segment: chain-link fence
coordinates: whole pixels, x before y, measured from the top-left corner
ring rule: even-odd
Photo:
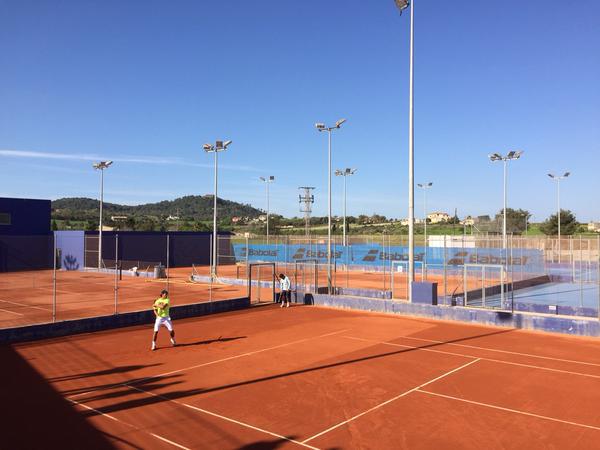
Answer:
[[[598,306],[600,302],[600,269],[599,258],[600,236],[587,237],[581,236],[557,239],[543,236],[538,237],[508,236],[505,249],[502,236],[453,235],[449,236],[429,236],[426,243],[422,235],[417,235],[414,246],[414,279],[418,282],[437,283],[438,304],[530,311],[544,313],[598,317]],[[314,261],[314,271],[318,281],[314,292],[329,292],[335,295],[351,295],[406,300],[409,294],[408,236],[382,234],[377,236],[348,236],[348,245],[343,246],[341,236],[332,236],[330,265],[328,265],[328,236],[269,236],[269,243],[264,236],[250,236],[222,239],[219,246],[218,271],[220,277],[242,278],[248,264],[256,262],[274,262],[278,273],[283,271],[294,276],[298,262]]]
[[[173,305],[215,301],[246,296],[246,282],[241,282],[237,285],[223,284],[210,277],[210,252],[211,236],[192,233],[169,234],[151,233],[103,233],[101,247],[99,234],[87,234],[82,231],[30,236],[0,236],[0,328],[114,314],[151,309],[153,303],[163,289],[167,289]],[[207,276],[194,277],[194,266]]]

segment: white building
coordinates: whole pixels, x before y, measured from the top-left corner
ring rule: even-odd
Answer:
[[[589,222],[587,226],[588,231],[599,232],[600,232],[600,222]]]
[[[432,212],[427,215],[427,219],[428,218],[430,223],[434,224],[436,223],[447,222],[450,218],[449,214],[445,212]]]

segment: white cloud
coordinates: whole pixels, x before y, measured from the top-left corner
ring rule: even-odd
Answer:
[[[102,156],[91,154],[73,154],[46,152],[0,149],[0,156],[19,158],[42,159],[52,159],[76,161],[88,161],[111,160],[116,162],[142,164],[171,165],[183,165],[192,167],[213,168],[213,164],[206,164],[192,163],[181,158],[144,157],[130,156]],[[218,167],[223,170],[242,171],[254,171],[258,173],[259,169],[248,166],[241,166],[222,164]]]

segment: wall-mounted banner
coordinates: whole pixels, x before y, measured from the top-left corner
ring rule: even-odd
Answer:
[[[244,244],[233,244],[236,262],[245,262],[247,256],[250,261],[281,262],[293,262],[297,260],[315,259],[322,263],[327,263],[327,246],[322,244],[313,246],[293,244],[249,245],[248,250]],[[358,244],[346,247],[332,245],[332,260],[339,264],[375,266],[382,265],[386,261],[408,261],[408,247],[402,246],[393,246],[384,248],[375,244]],[[427,265],[443,265],[445,259],[447,265],[479,264],[506,264],[502,249],[474,248],[463,249],[457,248],[431,248],[427,249]],[[532,269],[538,269],[543,268],[543,255],[540,250],[524,249],[517,249],[509,250],[508,265],[519,266]],[[415,247],[415,262],[422,262],[425,258],[425,247]]]

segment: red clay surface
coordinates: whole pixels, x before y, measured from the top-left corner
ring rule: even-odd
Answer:
[[[290,307],[264,306],[242,311],[174,322],[179,346],[171,348],[165,330],[159,333],[159,350],[150,352],[151,325],[11,346],[0,346],[2,361],[8,364],[0,390],[5,408],[2,444],[8,448],[288,449],[297,448],[345,449],[361,448],[412,449],[516,449],[551,448],[570,449],[599,448],[600,436],[600,343],[596,340],[410,318],[301,306]]]
[[[161,290],[168,288],[173,305],[178,305],[243,297],[247,295],[247,285],[233,285],[222,283],[193,283],[188,280],[193,271],[191,267],[169,269],[169,280],[124,276],[118,282],[116,311],[120,313],[149,309]],[[53,283],[52,270],[0,273],[0,328],[13,327],[53,321]],[[115,314],[115,274],[77,271],[57,271],[56,284],[56,321]],[[390,273],[352,272],[333,272],[332,281],[335,286],[379,290],[391,290]],[[231,278],[247,282],[246,265],[229,265],[218,267],[218,277]],[[287,269],[276,265],[277,274],[282,271],[288,274],[294,283],[314,283],[314,273],[304,272],[304,277],[296,274],[290,264]],[[394,293],[396,299],[406,299],[406,273],[397,273],[394,279]],[[273,289],[253,287],[251,295],[253,301],[272,301]],[[255,267],[252,280],[272,281],[272,267],[261,267],[260,271]],[[462,277],[448,276],[448,291],[462,292],[463,284]],[[327,272],[320,269],[317,279],[319,286],[327,286]],[[427,279],[440,282],[440,294],[443,293],[442,278],[431,273]],[[209,266],[196,267],[196,273],[209,276]],[[469,289],[480,286],[476,280],[469,280]]]
[[[247,296],[247,287],[220,284],[196,283],[189,282],[191,268],[179,268],[170,270],[168,283],[163,279],[136,278],[124,275],[118,283],[118,300],[117,309],[119,313],[151,309],[152,304],[162,289],[169,289],[172,305],[178,305],[243,297]],[[12,327],[52,321],[53,287],[52,270],[0,273],[0,328]],[[57,271],[56,288],[56,321],[113,314],[115,310],[115,274],[72,271]]]

